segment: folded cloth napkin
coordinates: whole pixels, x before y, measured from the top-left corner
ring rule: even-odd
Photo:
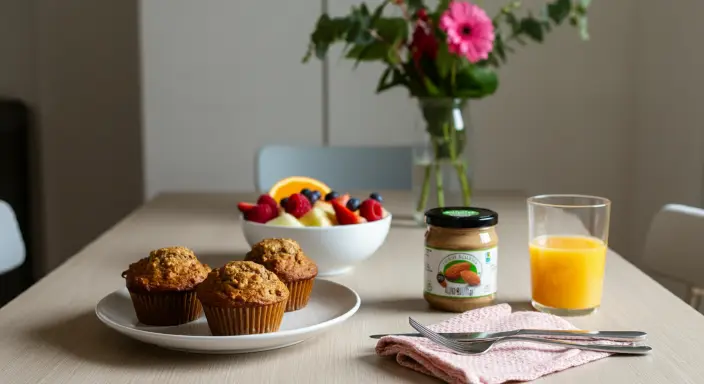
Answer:
[[[545,375],[607,357],[608,353],[579,350],[526,342],[509,342],[497,345],[485,354],[472,356],[459,354],[432,342],[426,338],[393,336],[387,336],[380,339],[376,347],[377,354],[381,356],[395,356],[398,363],[404,366],[451,383],[487,384],[502,383],[509,381],[530,381]],[[428,326],[435,332],[496,332],[520,329],[546,329],[563,330],[578,329],[567,321],[559,317],[543,313],[533,312],[519,312],[511,313],[511,307],[506,303],[466,312],[436,325]],[[610,344],[621,344],[614,342]]]

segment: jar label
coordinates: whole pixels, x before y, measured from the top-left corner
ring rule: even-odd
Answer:
[[[498,247],[480,250],[447,250],[425,247],[425,293],[452,298],[475,298],[495,294],[497,290],[497,273]]]

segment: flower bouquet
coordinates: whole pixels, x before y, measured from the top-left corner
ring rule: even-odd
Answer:
[[[470,205],[471,183],[468,177],[468,168],[463,156],[466,139],[462,112],[469,99],[480,99],[495,93],[499,85],[497,69],[506,63],[508,54],[514,51],[516,44],[525,45],[528,41],[541,42],[554,27],[568,23],[578,28],[583,39],[588,39],[587,24],[587,9],[591,0],[554,0],[547,2],[539,13],[521,12],[522,1],[512,1],[506,5],[492,18],[479,6],[470,2],[440,0],[435,8],[428,7],[423,0],[385,0],[372,10],[364,3],[353,7],[347,16],[335,17],[324,14],[320,16],[310,38],[308,49],[303,59],[305,63],[314,56],[321,60],[325,58],[331,46],[338,44],[343,45],[342,54],[346,59],[353,60],[355,68],[361,62],[381,62],[385,67],[378,82],[377,93],[399,86],[407,88],[411,97],[417,98],[424,122],[429,154],[427,161],[422,161],[424,169],[415,211],[422,216],[433,183],[438,206],[445,206],[444,179],[449,174],[456,174],[461,191],[461,204]]]

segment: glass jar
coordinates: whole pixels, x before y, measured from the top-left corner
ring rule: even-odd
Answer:
[[[418,98],[420,115],[416,125],[416,138],[413,147],[413,161],[412,182],[414,218],[419,224],[423,224],[425,211],[430,207],[467,206],[471,205],[472,171],[467,161],[471,158],[471,128],[469,114],[468,101],[463,99],[443,98]]]
[[[498,213],[488,209],[471,207],[442,207],[429,210],[425,213],[425,220],[428,226],[425,236],[425,266],[424,297],[433,308],[453,312],[462,312],[494,303],[497,288],[498,256],[498,237],[496,231],[498,220]]]

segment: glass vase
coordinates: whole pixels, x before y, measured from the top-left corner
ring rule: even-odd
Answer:
[[[425,210],[435,207],[466,206],[471,205],[472,175],[468,163],[469,154],[468,146],[471,130],[465,115],[467,100],[447,98],[419,98],[418,103],[420,112],[416,127],[417,140],[413,150],[413,187],[414,219],[423,224]]]

